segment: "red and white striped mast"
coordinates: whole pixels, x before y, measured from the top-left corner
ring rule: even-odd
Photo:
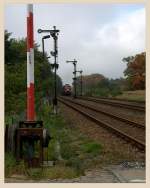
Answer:
[[[27,7],[27,121],[34,121],[35,119],[34,95],[34,49],[33,28],[33,6],[32,4],[28,4]]]

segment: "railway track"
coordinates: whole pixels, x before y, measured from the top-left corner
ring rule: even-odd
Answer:
[[[134,126],[142,129],[145,129],[145,126],[142,124],[136,121],[131,120],[128,118],[126,118],[119,115],[121,114],[117,114],[111,113],[105,110],[99,109],[101,108],[96,108],[92,105],[90,105],[83,103],[80,101],[78,103],[77,99],[76,101],[71,100],[68,98],[67,99],[68,101],[69,99],[72,103],[77,104],[88,109],[92,110],[96,112],[98,112],[105,115],[109,116],[113,118],[121,121],[124,122],[128,123],[130,126]]]
[[[105,104],[113,106],[117,106],[117,107],[129,109],[138,111],[143,112],[145,112],[145,106],[141,104],[130,104],[130,102],[124,101],[119,101],[115,100],[117,101],[114,100],[114,101],[111,99],[103,99],[92,97],[78,97],[78,98],[83,100],[92,101],[98,103]]]
[[[144,106],[145,105],[145,101],[129,100],[127,99],[114,98],[106,97],[92,96],[90,96],[98,99],[103,99],[113,101],[125,102],[133,104],[142,105]]]
[[[130,123],[129,124],[128,120],[120,120],[122,119],[118,117],[114,117],[117,119],[119,119],[116,121],[122,121],[122,123],[118,122],[118,123],[113,120],[114,118],[113,116],[109,116],[113,119],[108,121],[107,122],[108,115],[108,113],[106,118],[106,114],[104,115],[105,112],[101,112],[88,105],[82,104],[78,102],[76,102],[70,99],[67,100],[62,97],[60,99],[60,96],[58,100],[69,107],[77,111],[88,118],[93,121],[97,124],[105,128],[109,129],[109,130],[125,140],[129,142],[133,145],[141,150],[145,150],[145,128],[143,125],[139,125],[138,123],[137,127],[135,121],[134,123],[130,121]],[[100,113],[104,114],[103,115],[102,114],[100,118]],[[124,121],[125,125],[122,124]],[[105,122],[104,120],[105,118]],[[105,117],[102,117],[103,116]]]

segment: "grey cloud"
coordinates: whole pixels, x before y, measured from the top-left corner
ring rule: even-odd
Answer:
[[[76,58],[78,61],[78,69],[83,69],[84,74],[99,73],[110,78],[116,78],[122,76],[125,68],[125,64],[121,62],[121,58],[131,55],[133,55],[144,50],[145,48],[145,10],[142,5],[135,9],[136,5],[104,4],[36,4],[34,7],[34,33],[35,41],[41,44],[42,35],[37,34],[37,28],[43,28],[48,29],[55,25],[60,29],[59,42],[58,40],[59,48],[59,60],[60,68],[58,72],[62,78],[64,83],[72,83],[72,76],[73,66],[65,63],[68,58],[70,60]],[[10,5],[6,7],[5,18],[5,28],[14,33],[13,36],[18,37],[26,37],[26,5]],[[49,54],[50,48],[52,51],[53,45],[53,41],[49,39],[46,43],[46,49]],[[53,61],[52,57],[50,61]]]

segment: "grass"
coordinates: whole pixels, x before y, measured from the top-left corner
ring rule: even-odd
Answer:
[[[118,99],[122,99],[134,101],[142,101],[140,102],[145,101],[145,90],[138,90],[136,91],[124,91],[122,95],[119,95],[115,97]]]
[[[60,179],[69,178],[73,178],[78,177],[84,174],[85,170],[94,165],[93,161],[95,158],[100,156],[103,149],[100,143],[98,143],[90,139],[85,135],[84,135],[76,129],[70,126],[65,122],[63,116],[62,118],[61,112],[58,116],[53,115],[51,107],[43,106],[43,110],[40,114],[40,119],[42,119],[44,123],[44,127],[48,129],[52,138],[49,144],[48,149],[48,160],[54,161],[55,165],[53,167],[45,168],[28,169],[22,160],[18,165],[12,155],[5,155],[5,176],[8,177],[12,176],[14,174],[22,174],[26,177],[30,179],[53,179],[62,178]],[[47,153],[45,150],[44,155],[44,159],[47,160]]]
[[[6,153],[5,156],[5,177],[9,177],[14,174],[19,174],[19,175],[23,174],[21,175],[26,175],[26,169],[24,161],[19,161],[21,162],[17,163],[16,160],[12,154],[13,153]]]
[[[76,172],[73,168],[64,166],[60,167],[61,166],[54,166],[54,167],[50,169],[46,169],[45,172],[45,176],[49,178],[50,179],[56,179],[60,178],[63,179],[67,179],[76,178],[77,177],[77,173]]]
[[[36,168],[28,169],[28,178],[31,179],[37,180],[44,179],[69,179],[77,177],[77,174],[75,170],[69,167],[63,166],[57,166],[59,165],[49,168],[41,169],[43,168]]]
[[[20,161],[18,164],[12,154],[11,155],[10,153],[5,155],[5,177],[7,178],[12,176],[13,175],[18,176],[23,175],[24,179],[32,179],[36,180],[45,179],[55,179],[59,178],[63,179],[68,178],[66,179],[73,178],[74,178],[78,176],[78,174],[75,168],[70,167],[65,165],[61,165],[59,164],[52,167],[46,168],[27,168],[24,162],[25,161]]]
[[[81,147],[81,148],[83,151],[84,152],[92,154],[94,156],[98,155],[98,153],[99,155],[102,149],[102,146],[100,144],[93,141],[91,141],[91,142],[83,144]]]

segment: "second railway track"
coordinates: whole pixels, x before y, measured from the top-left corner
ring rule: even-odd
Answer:
[[[87,117],[101,126],[110,130],[114,133],[133,144],[135,146],[142,150],[145,150],[145,129],[144,125],[142,125],[124,118],[124,119],[118,116],[114,116],[113,114],[109,114],[109,119],[108,117],[108,113],[95,108],[88,105],[83,104],[76,101],[74,101],[70,99],[61,97],[58,100],[71,108],[77,111],[83,115]],[[101,116],[99,116],[100,114],[101,112]],[[106,116],[107,114],[107,118]]]
[[[103,104],[106,104],[118,107],[123,108],[134,110],[142,112],[145,112],[145,105],[137,104],[131,104],[130,102],[124,101],[125,102],[121,101],[116,101],[118,100],[114,101],[109,99],[104,99],[92,97],[77,97],[80,99],[84,100],[91,101]]]

